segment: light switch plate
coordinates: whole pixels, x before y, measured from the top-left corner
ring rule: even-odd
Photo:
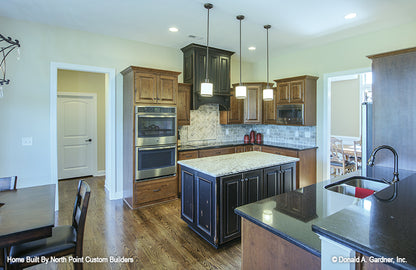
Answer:
[[[32,144],[32,137],[22,137],[22,146],[31,146]]]

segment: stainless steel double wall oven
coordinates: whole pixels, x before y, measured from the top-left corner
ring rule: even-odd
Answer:
[[[176,112],[176,107],[146,106],[136,106],[136,128],[135,132],[136,136],[136,181],[138,181],[165,176],[174,175],[176,172],[177,125]]]

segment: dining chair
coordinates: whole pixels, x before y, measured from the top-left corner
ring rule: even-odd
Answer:
[[[334,137],[331,137],[330,158],[330,165],[331,169],[334,169],[334,174],[337,175],[339,174],[342,175],[348,172],[355,170],[355,163],[348,160],[345,155],[344,153],[342,140]]]
[[[12,190],[16,190],[17,178],[17,176],[11,176],[7,177],[1,177],[0,180],[0,191]],[[6,254],[8,253],[8,249],[6,248],[1,248],[0,251],[1,252],[0,257],[0,268],[1,270],[3,266],[4,268],[5,257],[6,259]]]
[[[83,243],[84,229],[91,190],[89,186],[84,180],[79,181],[77,194],[75,200],[72,218],[72,225],[62,225],[53,227],[51,237],[17,245],[11,247],[10,256],[14,258],[32,258],[44,256],[48,257],[52,256],[57,257],[61,257],[69,255],[73,255],[74,258],[82,258]],[[7,265],[12,269],[22,269],[42,262],[26,262],[24,263],[12,263]],[[74,262],[74,269],[78,270],[83,268],[82,262]]]
[[[8,177],[4,177],[0,178],[0,191],[12,190],[16,190],[17,178],[17,176],[12,176]]]

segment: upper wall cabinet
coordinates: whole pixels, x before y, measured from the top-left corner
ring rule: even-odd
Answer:
[[[303,104],[303,112],[304,124],[305,126],[316,125],[316,86],[318,78],[313,76],[303,75],[305,76],[294,77],[275,80],[276,84],[276,106],[284,104]]]
[[[206,61],[207,55],[206,46],[195,44],[191,44],[181,49],[184,55],[184,83],[189,83],[193,85],[191,102],[192,104],[192,109],[197,110],[201,105],[208,104],[219,104],[220,110],[228,110],[230,105],[230,68],[231,56],[234,52],[214,48],[210,47],[209,49],[208,76],[210,82],[213,83],[213,97],[202,97],[200,94],[200,84],[205,81],[206,73]]]
[[[263,107],[262,109],[263,101],[263,96],[262,94],[268,83],[260,82],[251,82],[249,83],[243,83],[247,88],[247,96],[244,100],[244,124],[262,124],[262,117]],[[238,86],[236,84],[232,86]]]
[[[147,105],[157,104],[176,105],[178,92],[178,78],[179,72],[146,68],[131,66],[121,72],[126,80],[126,78],[130,78],[133,82],[130,82],[134,92],[134,100],[136,104],[149,104]],[[125,76],[130,74],[132,76]]]
[[[231,94],[230,101],[230,109],[227,111],[221,111],[220,114],[220,124],[243,124],[244,122],[244,100],[242,99],[236,99],[235,94],[235,89],[232,89],[230,93]]]
[[[263,124],[276,124],[276,119],[277,115],[276,108],[276,102],[277,94],[276,96],[277,91],[276,88],[273,88],[273,100],[269,101],[263,101],[263,120],[262,118]]]
[[[190,125],[190,106],[191,94],[192,86],[191,84],[179,83],[178,86],[178,91],[177,112],[177,118],[178,126],[189,125]]]

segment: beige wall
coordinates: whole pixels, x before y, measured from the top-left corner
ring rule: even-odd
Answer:
[[[324,128],[323,121],[326,111],[323,104],[325,94],[324,89],[324,75],[332,73],[353,70],[371,68],[371,60],[365,56],[374,54],[407,48],[414,47],[416,43],[416,37],[415,33],[416,25],[416,19],[415,21],[376,31],[354,36],[344,39],[325,44],[314,46],[309,46],[305,43],[303,48],[293,47],[284,51],[270,51],[270,78],[273,79],[283,78],[307,74],[320,77],[317,83],[317,172],[317,179],[324,180],[322,176],[324,166],[323,162],[325,153],[322,151],[323,147],[327,143],[323,138]],[[266,71],[266,59],[256,62],[253,68],[255,76],[258,80],[262,80]],[[273,36],[273,30],[269,33]]]
[[[67,70],[58,70],[58,77],[57,92],[62,92],[93,93],[97,94],[97,170],[101,171],[105,170],[105,74],[101,73],[84,72]]]
[[[337,136],[358,137],[360,136],[360,81],[358,77],[357,79],[337,81],[331,83],[331,135]]]
[[[4,88],[4,97],[0,99],[1,130],[0,137],[0,175],[19,175],[19,187],[47,184],[53,182],[51,165],[50,132],[50,62],[59,62],[108,68],[113,68],[116,72],[116,134],[122,133],[122,102],[122,76],[119,72],[131,65],[179,71],[183,69],[183,55],[179,48],[171,48],[86,32],[48,25],[0,17],[0,24],[4,30],[3,35],[12,37],[21,41],[21,54],[20,61],[9,55],[7,63],[7,76],[12,82]],[[416,43],[416,22],[411,23],[352,37],[327,44],[305,48],[293,48],[288,51],[270,51],[270,77],[274,79],[307,74],[319,76],[317,95],[318,180],[321,176],[323,155],[321,151],[323,143],[322,139],[324,111],[323,107],[324,87],[323,76],[328,73],[370,67],[372,62],[365,55],[411,47]],[[252,64],[244,63],[243,80],[264,81],[266,70],[265,58]],[[232,58],[231,81],[238,82],[238,58],[234,54]],[[33,137],[33,146],[21,146],[22,137]],[[116,153],[123,152],[118,147]],[[182,82],[182,74],[178,80]]]

